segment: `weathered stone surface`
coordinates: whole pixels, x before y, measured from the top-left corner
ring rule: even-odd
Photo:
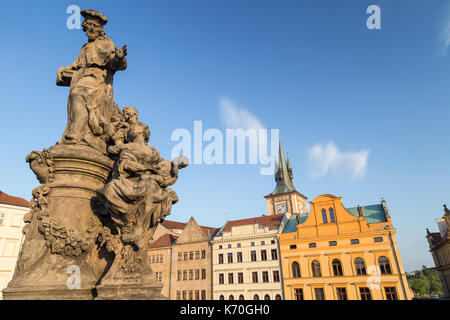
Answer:
[[[82,10],[85,20],[82,25],[89,39],[72,65],[58,69],[57,85],[70,87],[68,102],[68,123],[62,138],[56,145],[40,152],[32,151],[26,159],[41,185],[32,191],[31,210],[25,217],[24,241],[17,263],[14,277],[2,294],[5,299],[164,299],[160,294],[161,285],[156,282],[147,261],[147,245],[156,227],[170,212],[173,204],[179,200],[177,194],[168,187],[178,180],[178,170],[188,165],[187,159],[183,157],[170,161],[161,158],[157,148],[149,146],[150,132],[148,126],[139,121],[137,109],[130,107],[119,108],[113,101],[112,84],[114,72],[126,69],[126,45],[118,50],[102,29],[107,20],[101,13],[93,10]]]

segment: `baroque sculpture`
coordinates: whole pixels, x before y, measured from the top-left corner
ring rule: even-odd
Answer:
[[[68,118],[66,128],[58,144],[39,152],[34,150],[25,158],[41,184],[33,190],[30,211],[24,218],[26,224],[23,230],[25,239],[19,255],[13,279],[2,293],[5,299],[164,299],[160,294],[161,286],[154,277],[147,260],[147,246],[157,226],[171,212],[172,206],[179,200],[176,192],[168,187],[177,182],[179,169],[188,166],[188,159],[180,156],[172,161],[162,159],[157,148],[148,145],[150,138],[150,128],[139,120],[138,112],[135,108],[127,106],[120,110],[113,97],[113,79],[116,72],[125,70],[127,66],[127,46],[118,49],[102,28],[108,21],[102,13],[92,10],[84,10],[80,12],[85,19],[81,25],[89,41],[84,45],[74,63],[57,71],[57,86],[70,86],[67,108]]]

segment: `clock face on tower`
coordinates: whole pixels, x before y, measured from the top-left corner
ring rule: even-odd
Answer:
[[[287,209],[287,203],[285,202],[281,202],[283,203],[278,203],[276,207],[277,208],[277,212],[278,214],[282,214],[286,213]]]

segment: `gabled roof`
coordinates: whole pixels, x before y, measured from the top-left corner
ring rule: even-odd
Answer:
[[[164,234],[155,241],[150,244],[149,243],[148,249],[157,248],[167,247],[171,246],[178,237],[170,234]]]
[[[297,230],[296,226],[299,224],[297,220],[297,215],[293,214],[289,219],[284,228],[282,232],[283,233],[285,233],[296,232]],[[305,214],[301,214],[300,217],[300,224],[304,222],[307,218],[309,213]]]
[[[173,229],[184,230],[185,226],[186,228],[187,223],[178,222],[169,220],[164,220],[162,223],[162,225],[169,229]],[[212,236],[216,235],[214,234],[219,231],[219,228],[209,227],[203,226],[199,226],[206,235],[208,235],[210,230]]]
[[[229,221],[226,223],[222,230],[226,232],[230,232],[232,227],[248,225],[259,224],[266,225],[269,229],[270,230],[277,230],[279,227],[283,219],[284,215],[285,214],[280,214],[276,215],[262,216],[257,217],[237,220]]]
[[[13,205],[16,206],[29,207],[29,202],[23,198],[11,196],[7,194],[4,192],[0,191],[0,203],[3,204]]]
[[[387,219],[386,214],[384,208],[382,204],[378,204],[376,205],[360,206],[363,216],[366,220],[368,224],[380,223],[387,222]],[[358,217],[359,216],[358,207],[354,207],[345,209],[352,215],[356,217]]]

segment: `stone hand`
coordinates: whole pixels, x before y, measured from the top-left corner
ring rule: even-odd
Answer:
[[[127,45],[124,45],[120,50],[116,51],[116,57],[119,59],[123,59],[127,54]]]

